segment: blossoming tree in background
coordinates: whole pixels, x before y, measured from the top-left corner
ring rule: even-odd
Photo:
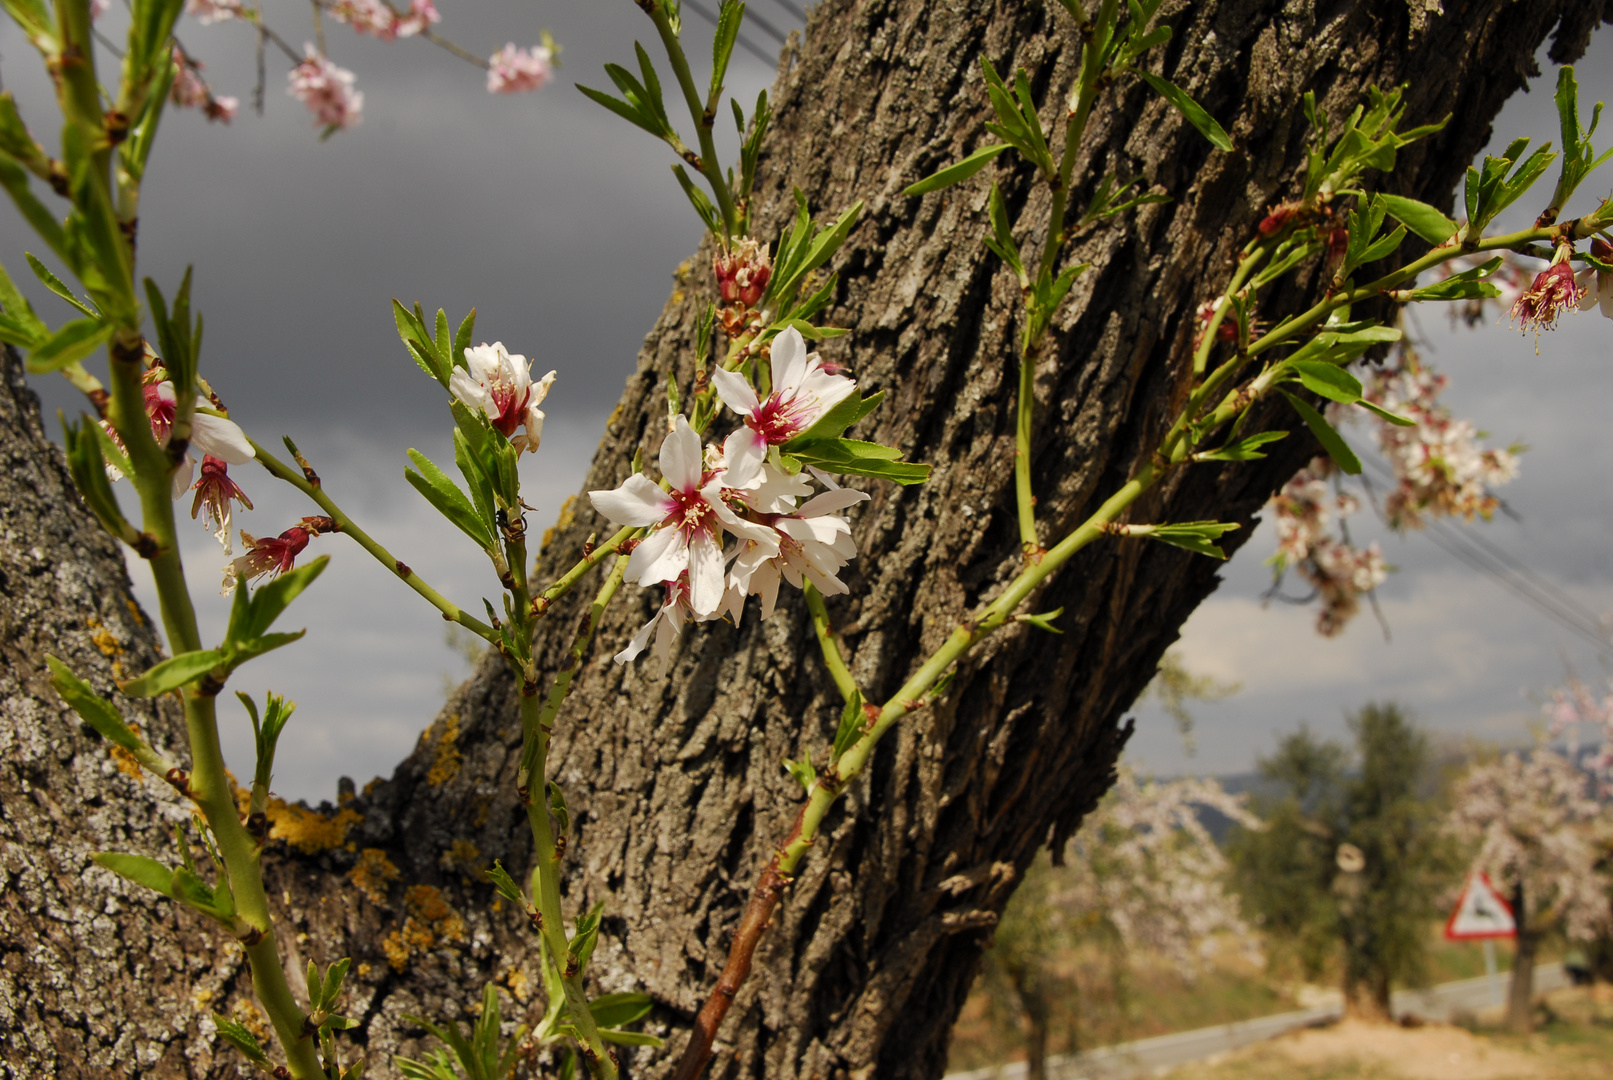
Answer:
[[[1015,893],[997,929],[989,964],[1014,995],[1026,1032],[1027,1078],[1045,1079],[1053,1014],[1081,1014],[1080,982],[1090,986],[1104,979],[1080,951],[1107,953],[1110,988],[1121,997],[1125,956],[1131,950],[1164,956],[1184,979],[1192,981],[1218,949],[1230,947],[1258,953],[1255,937],[1241,916],[1237,899],[1224,888],[1230,866],[1200,817],[1208,810],[1255,831],[1262,827],[1241,796],[1228,795],[1214,779],[1143,780],[1123,767],[1115,785],[1054,862],[1039,861]]]
[[[840,280],[828,269],[864,210],[861,201],[820,223],[809,193],[796,193],[796,216],[775,239],[757,235],[751,203],[771,112],[764,94],[750,111],[729,100],[742,145],[736,169],[722,168],[713,135],[744,4],[722,3],[709,85],[694,81],[677,3],[643,0],[692,126],[672,122],[655,61],[640,47],[637,71],[607,65],[616,92],[583,92],[669,146],[676,178],[709,233],[722,303],[705,309],[688,379],[670,378],[654,470],[640,454],[617,484],[590,492],[594,507],[617,526],[546,583],[533,572],[519,464],[539,446],[550,377],[533,379],[531,359],[476,339],[475,320],[395,303],[393,317],[408,356],[439,388],[452,425],[456,477],[414,450],[405,477],[485,557],[498,597],[474,613],[444,595],[360,527],[289,438],[286,462],[238,426],[200,368],[200,321],[190,309],[188,277],[171,296],[136,272],[137,205],[161,117],[179,73],[197,70],[174,50],[181,0],[133,0],[118,79],[99,81],[89,0],[3,0],[54,77],[63,128],[60,162],[47,156],[8,97],[0,98],[1,181],[65,280],[30,254],[32,272],[81,316],[52,328],[0,273],[0,338],[25,351],[35,373],[60,372],[84,393],[90,410],[65,430],[70,468],[86,504],[109,532],[150,565],[172,656],[112,687],[97,687],[53,658],[54,687],[90,727],[167,785],[194,820],[171,858],[105,851],[99,864],[207,919],[245,952],[274,1044],[222,1014],[216,1030],[261,1069],[302,1079],[356,1080],[365,1067],[336,1037],[356,1022],[342,1012],[350,959],[315,953],[300,993],[288,980],[263,871],[269,782],[289,703],[240,696],[257,743],[250,787],[237,788],[219,752],[217,700],[235,669],[302,636],[272,627],[328,563],[303,557],[315,538],[348,536],[443,617],[488,642],[517,686],[521,744],[512,783],[531,837],[531,874],[519,882],[498,863],[484,873],[501,909],[518,913],[539,943],[547,1010],[522,1044],[501,1045],[497,990],[486,988],[473,1035],[419,1017],[448,1047],[427,1060],[398,1062],[413,1077],[503,1071],[519,1057],[546,1051],[607,1080],[620,1075],[619,1047],[659,1048],[661,1039],[630,1028],[653,1004],[640,992],[599,993],[589,965],[608,927],[600,905],[567,918],[561,888],[584,837],[549,758],[554,734],[606,611],[628,581],[665,596],[660,609],[616,657],[624,665],[654,643],[661,662],[694,622],[741,621],[750,595],[770,614],[783,582],[802,592],[823,674],[844,705],[834,734],[783,765],[799,787],[799,812],[762,873],[677,1069],[686,1080],[700,1075],[785,890],[887,735],[938,703],[985,644],[1014,633],[1061,633],[1062,610],[1039,610],[1045,585],[1085,548],[1150,540],[1218,559],[1233,522],[1150,520],[1146,495],[1205,463],[1248,461],[1285,432],[1247,430],[1256,404],[1282,405],[1347,474],[1360,468],[1317,399],[1411,427],[1419,422],[1375,402],[1348,366],[1403,336],[1371,311],[1392,302],[1470,300],[1498,294],[1484,278],[1496,261],[1425,286],[1418,279],[1454,258],[1547,245],[1553,262],[1526,294],[1529,320],[1543,324],[1581,296],[1572,265],[1601,266],[1578,246],[1613,223],[1613,207],[1496,236],[1485,230],[1555,159],[1542,150],[1516,169],[1511,154],[1470,177],[1465,226],[1418,201],[1370,191],[1401,149],[1442,126],[1405,127],[1403,93],[1373,91],[1335,133],[1305,98],[1310,152],[1302,189],[1249,236],[1207,318],[1179,391],[1158,403],[1162,421],[1153,453],[1106,481],[1098,507],[1076,523],[1050,522],[1035,493],[1049,481],[1032,470],[1037,364],[1056,345],[1055,321],[1089,265],[1072,259],[1071,240],[1086,229],[1160,203],[1167,195],[1111,172],[1088,193],[1073,186],[1077,159],[1111,86],[1147,87],[1224,153],[1234,148],[1228,133],[1182,90],[1146,68],[1172,31],[1154,23],[1160,0],[1058,0],[1081,62],[1072,83],[1049,88],[1060,122],[1046,126],[1028,73],[980,65],[994,142],[907,188],[903,199],[951,198],[1001,156],[1022,161],[1046,188],[1046,217],[1030,235],[1011,228],[1000,184],[990,183],[986,238],[1021,300],[1012,492],[1018,559],[889,694],[848,662],[825,597],[847,592],[852,507],[928,481],[932,465],[906,461],[900,448],[848,436],[885,403],[810,346],[842,335],[823,320]],[[318,509],[269,540],[241,533],[248,550],[223,569],[230,613],[221,640],[205,643],[178,549],[174,501],[192,488],[192,446],[204,453],[197,497],[223,532],[233,502],[249,506],[227,466],[254,461]],[[434,6],[320,1],[313,44],[297,54],[246,4],[192,2],[196,17],[246,22],[294,62],[289,85],[328,136],[359,121],[357,81],[326,57],[322,17],[379,38],[436,37]],[[1206,929],[1168,912],[1209,859],[1181,807],[1197,790],[1123,818],[1110,851],[1121,874],[1153,872],[1159,885],[1115,930],[1165,940]],[[1594,165],[1588,134],[1578,126],[1572,69],[1564,69],[1562,170],[1550,205],[1562,207]],[[557,671],[536,644],[549,609],[586,581],[594,596]],[[165,695],[184,703],[186,745],[158,746],[124,719],[127,702]],[[485,63],[494,93],[542,84],[553,53],[505,49]],[[1320,294],[1268,311],[1261,303],[1302,266],[1332,272]],[[68,201],[65,221],[32,193],[30,173]],[[112,486],[112,473],[128,478],[140,511],[131,518]],[[192,87],[185,95],[227,118],[224,102]],[[1401,266],[1388,261],[1411,235],[1422,241]],[[106,381],[84,366],[105,348]]]
[[[1474,850],[1471,871],[1486,873],[1508,895],[1518,929],[1507,1008],[1507,1024],[1516,1030],[1527,1031],[1533,1027],[1533,968],[1542,940],[1553,933],[1584,944],[1613,929],[1613,874],[1609,868],[1609,852],[1613,850],[1613,814],[1590,794],[1590,778],[1576,763],[1542,744],[1527,753],[1510,752],[1473,766],[1456,784],[1449,824],[1454,835]]]

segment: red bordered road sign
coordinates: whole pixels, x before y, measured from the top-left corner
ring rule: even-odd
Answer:
[[[1513,911],[1485,873],[1481,872],[1469,875],[1457,904],[1446,925],[1444,935],[1450,940],[1478,940],[1516,937],[1516,924]]]

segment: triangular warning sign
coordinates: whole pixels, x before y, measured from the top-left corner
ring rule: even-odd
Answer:
[[[1511,907],[1501,896],[1485,873],[1480,872],[1469,876],[1456,906],[1445,928],[1445,938],[1455,940],[1509,938],[1516,937],[1516,924]]]

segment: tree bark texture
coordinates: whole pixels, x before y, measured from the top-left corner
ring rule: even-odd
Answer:
[[[864,198],[868,206],[837,263],[841,278],[830,321],[853,332],[823,347],[887,402],[858,432],[936,466],[929,484],[905,490],[869,482],[872,499],[852,513],[859,555],[830,611],[858,683],[878,701],[1020,566],[1012,486],[1017,297],[1009,276],[985,249],[986,181],[913,200],[901,188],[988,141],[979,57],[1028,72],[1038,93],[1070,84],[1078,57],[1067,16],[1043,0],[964,4],[895,0],[823,0],[782,63],[755,206],[760,236],[776,236],[800,187],[824,215]],[[1104,540],[1082,552],[1033,599],[1036,611],[1064,608],[1059,637],[1017,625],[966,659],[945,698],[903,722],[833,816],[775,917],[725,1026],[711,1074],[727,1078],[925,1078],[943,1072],[948,1034],[1003,905],[1039,845],[1066,839],[1107,788],[1130,726],[1120,721],[1186,618],[1218,582],[1213,561],[1143,540]],[[1194,310],[1217,293],[1237,249],[1269,206],[1293,191],[1303,157],[1302,93],[1313,89],[1335,128],[1371,87],[1407,83],[1408,126],[1455,114],[1444,133],[1401,153],[1392,189],[1444,206],[1502,103],[1534,70],[1534,52],[1555,28],[1557,59],[1577,57],[1605,8],[1584,0],[1168,0],[1161,17],[1177,30],[1159,68],[1225,122],[1240,151],[1222,155],[1141,85],[1122,84],[1099,103],[1076,172],[1077,205],[1104,171],[1144,175],[1174,196],[1082,236],[1072,255],[1088,262],[1037,372],[1034,474],[1045,544],[1083,520],[1152,450],[1189,385]],[[550,765],[572,808],[567,908],[607,902],[601,944],[589,968],[601,990],[647,989],[660,1004],[648,1027],[673,1037],[668,1051],[624,1054],[631,1076],[664,1077],[718,969],[752,882],[795,816],[801,791],[779,766],[783,757],[823,759],[841,709],[795,595],[770,620],[686,630],[666,678],[610,659],[660,599],[630,586],[605,620],[558,726]],[[514,790],[521,738],[515,688],[496,660],[483,661],[391,778],[319,816],[279,807],[268,874],[287,921],[288,969],[352,954],[352,1007],[381,1077],[393,1051],[421,1049],[405,1012],[452,1018],[494,977],[526,1008],[539,984],[535,939],[479,878],[495,857],[513,872],[529,865],[530,838]],[[8,859],[0,902],[6,943],[38,940],[50,961],[8,958],[0,1000],[34,1026],[2,1051],[13,1075],[97,1076],[140,1060],[109,1032],[167,1049],[138,1075],[216,1075],[199,1010],[165,973],[222,971],[195,920],[82,871],[91,848],[162,846],[156,823],[175,802],[115,775],[44,685],[36,635],[6,639],[8,754],[0,765]],[[61,469],[37,434],[19,453],[56,488],[13,525],[21,468],[6,474],[8,635],[20,588],[90,665],[83,611],[95,610],[149,656],[150,640],[123,602],[121,567],[66,491]],[[667,379],[691,385],[696,320],[713,293],[704,249],[648,337],[584,485],[611,488],[662,438]],[[1297,433],[1265,461],[1176,472],[1132,512],[1136,522],[1217,518],[1249,525],[1272,491],[1318,450]],[[566,508],[539,561],[540,581],[573,561],[600,521],[582,498]],[[1022,244],[1039,242],[1046,197],[1023,168],[998,173]],[[537,652],[562,658],[593,590],[585,585],[547,614]],[[1268,315],[1315,296],[1315,275],[1269,298]],[[34,570],[27,536],[57,536]],[[1299,426],[1269,409],[1256,426]],[[1042,122],[1052,128],[1062,94],[1052,93]],[[210,1008],[241,990],[227,982]]]
[[[1529,899],[1521,878],[1513,889],[1512,904],[1517,933],[1507,1000],[1506,1025],[1511,1031],[1526,1034],[1532,1031],[1534,1022],[1534,1005],[1533,972],[1542,932],[1530,922]]]

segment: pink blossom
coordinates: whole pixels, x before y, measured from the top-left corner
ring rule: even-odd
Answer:
[[[813,469],[813,474],[828,489],[785,513],[762,515],[762,521],[776,532],[776,546],[772,548],[743,539],[737,548],[729,578],[730,589],[740,605],[747,593],[761,597],[762,619],[770,618],[774,612],[781,578],[800,589],[808,579],[824,595],[840,595],[850,591],[836,574],[857,554],[848,520],[833,514],[870,498],[866,493],[840,487],[826,476]],[[770,464],[763,468],[768,473],[776,472]]]
[[[221,121],[227,124],[233,119],[239,109],[239,99],[229,96],[215,96],[209,86],[200,74],[204,66],[200,61],[192,59],[176,46],[171,54],[175,69],[175,75],[170,91],[170,99],[176,106],[201,108],[210,121]]]
[[[501,342],[465,349],[466,368],[456,367],[450,378],[449,389],[459,401],[471,408],[482,412],[519,452],[537,451],[546,414],[539,407],[557,376],[553,370],[536,382],[531,379],[529,359],[517,354],[509,354]],[[517,435],[516,430],[524,427],[524,434]]]
[[[725,531],[777,552],[777,534],[766,526],[740,518],[726,503],[724,471],[703,469],[700,439],[681,414],[662,444],[659,456],[660,469],[670,488],[665,491],[643,474],[635,473],[616,489],[589,492],[594,508],[618,525],[653,528],[633,551],[626,569],[627,578],[645,586],[672,581],[687,570],[692,611],[702,618],[716,611],[726,590],[722,536]]]
[[[1518,456],[1510,450],[1482,447],[1474,423],[1453,418],[1438,398],[1448,384],[1447,378],[1409,352],[1403,352],[1401,366],[1378,371],[1369,382],[1365,397],[1374,403],[1415,422],[1409,427],[1380,422],[1376,430],[1378,446],[1394,472],[1397,484],[1385,501],[1385,513],[1393,528],[1421,528],[1427,518],[1452,516],[1489,518],[1500,503],[1490,490],[1513,479],[1518,473]]]
[[[1603,316],[1613,320],[1613,273],[1588,266],[1575,277],[1575,283],[1581,289],[1580,310],[1586,310],[1599,305]],[[1604,263],[1613,263],[1613,247],[1599,237],[1592,237],[1589,253]]]
[[[729,408],[743,417],[744,426],[731,435],[723,446],[734,488],[748,487],[759,474],[769,446],[781,445],[798,435],[856,390],[856,383],[847,377],[825,373],[817,353],[808,354],[804,339],[793,326],[777,336],[771,344],[772,393],[763,402],[747,380],[738,373],[717,369],[710,374],[716,393]]]
[[[283,532],[277,537],[258,539],[242,530],[241,539],[247,549],[246,553],[227,564],[225,570],[224,593],[232,592],[238,580],[251,581],[263,576],[276,577],[292,568],[296,557],[306,548],[310,539],[318,534],[317,528],[309,528],[306,521]]]
[[[196,18],[202,23],[207,24],[243,17],[243,8],[239,0],[188,0],[185,10],[186,14]]]
[[[361,122],[363,94],[353,89],[355,78],[353,73],[334,65],[310,44],[304,46],[306,59],[289,73],[288,93],[302,102],[325,128],[326,135],[355,126]]]
[[[755,307],[760,300],[771,277],[772,266],[766,249],[751,237],[745,237],[735,243],[731,249],[714,256],[713,267],[722,299],[729,303],[737,302],[748,308]]]
[[[252,509],[253,505],[241,488],[227,475],[228,463],[210,454],[203,456],[199,478],[192,489],[196,492],[190,515],[194,520],[205,506],[207,513],[207,521],[228,555],[231,551],[231,501],[239,502],[245,509]]]
[[[1333,494],[1324,478],[1331,474],[1331,461],[1320,457],[1293,477],[1273,500],[1279,547],[1272,560],[1279,575],[1290,566],[1315,589],[1322,606],[1317,619],[1317,631],[1326,636],[1337,636],[1359,610],[1359,598],[1387,580],[1388,567],[1376,543],[1362,550],[1334,537],[1328,529],[1335,514],[1340,521],[1357,511],[1360,503],[1348,493]]]
[[[520,49],[513,43],[509,43],[489,59],[487,91],[494,94],[506,94],[541,89],[552,76],[552,51],[546,44]]]
[[[683,571],[675,580],[664,582],[666,593],[665,600],[654,616],[635,634],[626,647],[613,657],[616,664],[629,663],[640,655],[654,637],[653,656],[662,674],[666,671],[673,646],[684,624],[697,618],[690,603],[689,574]]]
[[[97,19],[108,9],[109,4],[109,0],[90,0],[90,13],[93,21]]]
[[[432,0],[412,0],[408,12],[397,19],[394,25],[394,32],[397,37],[408,38],[422,33],[431,26],[441,21],[441,16]]]
[[[1576,280],[1572,267],[1565,259],[1572,246],[1564,244],[1559,250],[1556,261],[1538,275],[1529,289],[1515,301],[1510,312],[1521,330],[1534,329],[1537,339],[1540,331],[1555,329],[1559,314],[1577,307],[1585,291]]]
[[[1477,847],[1472,870],[1485,872],[1506,890],[1521,885],[1525,893],[1527,915],[1536,932],[1557,924],[1573,939],[1585,940],[1613,928],[1613,912],[1608,905],[1613,878],[1601,861],[1613,834],[1607,812],[1587,793],[1586,775],[1568,759],[1542,745],[1527,754],[1510,753],[1472,768],[1456,785],[1449,827],[1456,837]]]
[[[326,6],[326,10],[335,21],[351,26],[357,33],[373,35],[382,40],[391,40],[396,36],[395,27],[397,16],[389,6],[381,0],[335,0]]]

